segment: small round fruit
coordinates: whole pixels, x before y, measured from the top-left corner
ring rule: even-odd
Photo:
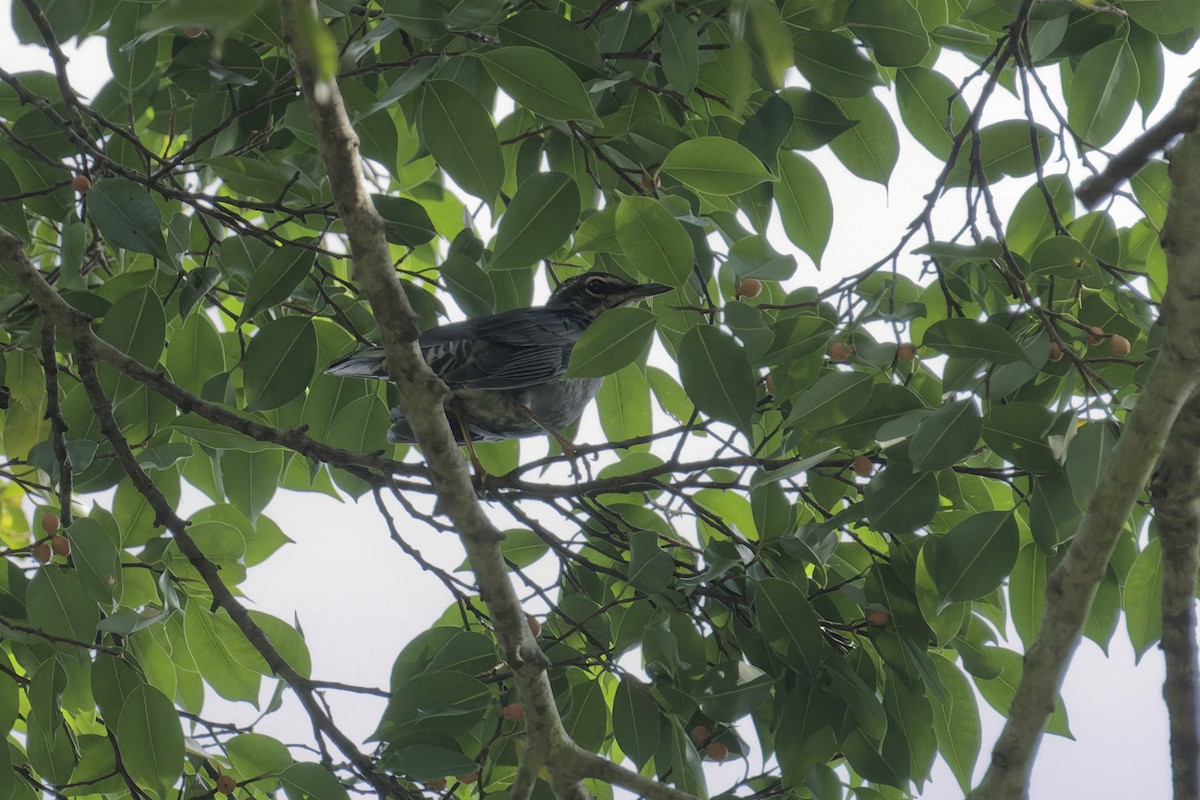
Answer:
[[[853,468],[855,473],[861,477],[868,477],[874,472],[874,464],[870,458],[864,455],[857,455],[853,461]]]
[[[742,297],[753,298],[761,294],[763,287],[761,281],[753,278],[745,278],[740,280],[737,285],[737,294]]]
[[[40,523],[44,532],[48,534],[54,534],[60,529],[60,517],[54,512],[48,512],[43,515]]]
[[[1104,335],[1104,330],[1096,326],[1088,327],[1088,332],[1085,336],[1087,343],[1091,346],[1099,345]]]
[[[891,617],[890,613],[886,611],[875,609],[868,609],[865,614],[866,620],[869,625],[882,628],[886,626]]]
[[[85,175],[76,175],[72,180],[72,188],[76,193],[85,194],[90,190],[92,183],[90,179]]]
[[[690,730],[689,735],[695,746],[700,747],[705,745],[712,737],[712,733],[709,727],[703,724],[698,724]]]
[[[232,776],[225,774],[221,774],[217,779],[216,784],[216,788],[218,792],[228,795],[232,795],[237,787],[236,781]]]
[[[424,783],[424,787],[435,792],[440,792],[445,790],[447,786],[447,780],[440,778],[435,780],[426,782]]]
[[[828,355],[832,361],[839,363],[847,361],[854,351],[850,345],[840,342],[835,342],[828,348]]]
[[[724,743],[717,741],[712,741],[705,748],[706,755],[711,759],[718,762],[723,761],[728,758],[729,753],[729,749]]]
[[[196,26],[184,26],[182,29],[183,34],[188,38],[197,38],[202,35],[203,29]]]
[[[542,630],[542,623],[537,618],[527,615],[527,622],[530,630],[534,638],[539,637]]]
[[[53,551],[51,545],[47,542],[40,542],[33,546],[32,551],[33,556],[39,563],[44,564],[50,562],[53,556]]]
[[[1118,334],[1114,334],[1109,340],[1110,349],[1114,356],[1121,357],[1128,356],[1131,351],[1131,344],[1127,338]]]
[[[71,544],[70,540],[66,535],[56,534],[50,538],[50,545],[54,553],[63,556],[68,556],[71,552]]]
[[[897,354],[900,361],[911,361],[915,359],[917,354],[916,346],[909,342],[905,342],[898,345]]]
[[[1053,362],[1060,361],[1063,357],[1063,352],[1061,347],[1056,341],[1051,341],[1049,348],[1049,360]]]
[[[522,719],[524,715],[523,704],[516,702],[507,704],[503,707],[502,712],[503,717],[510,721],[518,721]]]
[[[476,770],[472,772],[458,777],[458,781],[462,784],[467,785],[473,784],[477,782],[479,778],[479,774]]]

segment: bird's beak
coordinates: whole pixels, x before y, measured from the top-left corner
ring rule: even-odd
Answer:
[[[633,286],[623,293],[619,305],[629,305],[644,299],[673,290],[671,286],[655,283],[647,283]]]

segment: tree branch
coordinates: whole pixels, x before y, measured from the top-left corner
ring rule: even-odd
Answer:
[[[1032,761],[1070,659],[1078,643],[1098,584],[1102,579],[1119,534],[1145,484],[1182,405],[1193,392],[1200,377],[1200,136],[1186,135],[1172,157],[1171,176],[1174,186],[1163,237],[1171,279],[1163,305],[1163,320],[1166,324],[1162,348],[1091,500],[1065,558],[1048,579],[1046,611],[1040,630],[1026,655],[1024,671],[1003,730],[994,747],[990,765],[980,785],[969,795],[974,800],[1009,800],[1027,795]]]
[[[1200,708],[1197,690],[1197,659],[1195,597],[1196,577],[1200,564],[1200,395],[1193,395],[1176,420],[1152,486],[1155,525],[1162,547],[1163,594],[1162,599],[1162,647],[1167,665],[1163,693],[1168,711],[1174,800],[1197,800],[1200,796]]]

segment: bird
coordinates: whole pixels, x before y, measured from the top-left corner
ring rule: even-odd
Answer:
[[[417,342],[425,361],[450,389],[444,408],[458,444],[470,447],[472,442],[495,442],[544,434],[552,435],[569,455],[573,450],[558,432],[576,421],[601,387],[603,378],[563,378],[574,346],[592,322],[607,310],[632,305],[642,300],[669,291],[672,287],[656,283],[635,284],[610,273],[593,271],[567,278],[555,289],[544,306],[515,309],[491,315],[440,325],[421,334]],[[383,349],[370,345],[339,358],[324,371],[334,376],[388,380]],[[415,443],[413,429],[400,408],[393,408],[388,440],[393,443]]]

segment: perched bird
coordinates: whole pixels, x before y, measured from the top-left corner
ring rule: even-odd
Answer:
[[[553,292],[545,306],[518,309],[436,327],[420,335],[419,344],[424,359],[451,390],[445,404],[451,427],[460,445],[473,441],[493,442],[548,433],[566,445],[557,432],[577,420],[601,387],[602,378],[563,378],[572,349],[589,325],[602,313],[670,290],[662,284],[632,284],[610,273],[590,272],[567,279]],[[382,349],[369,346],[344,356],[326,368],[329,374],[346,377],[388,379]],[[399,408],[393,409],[389,442],[408,443],[416,441],[410,424]]]

